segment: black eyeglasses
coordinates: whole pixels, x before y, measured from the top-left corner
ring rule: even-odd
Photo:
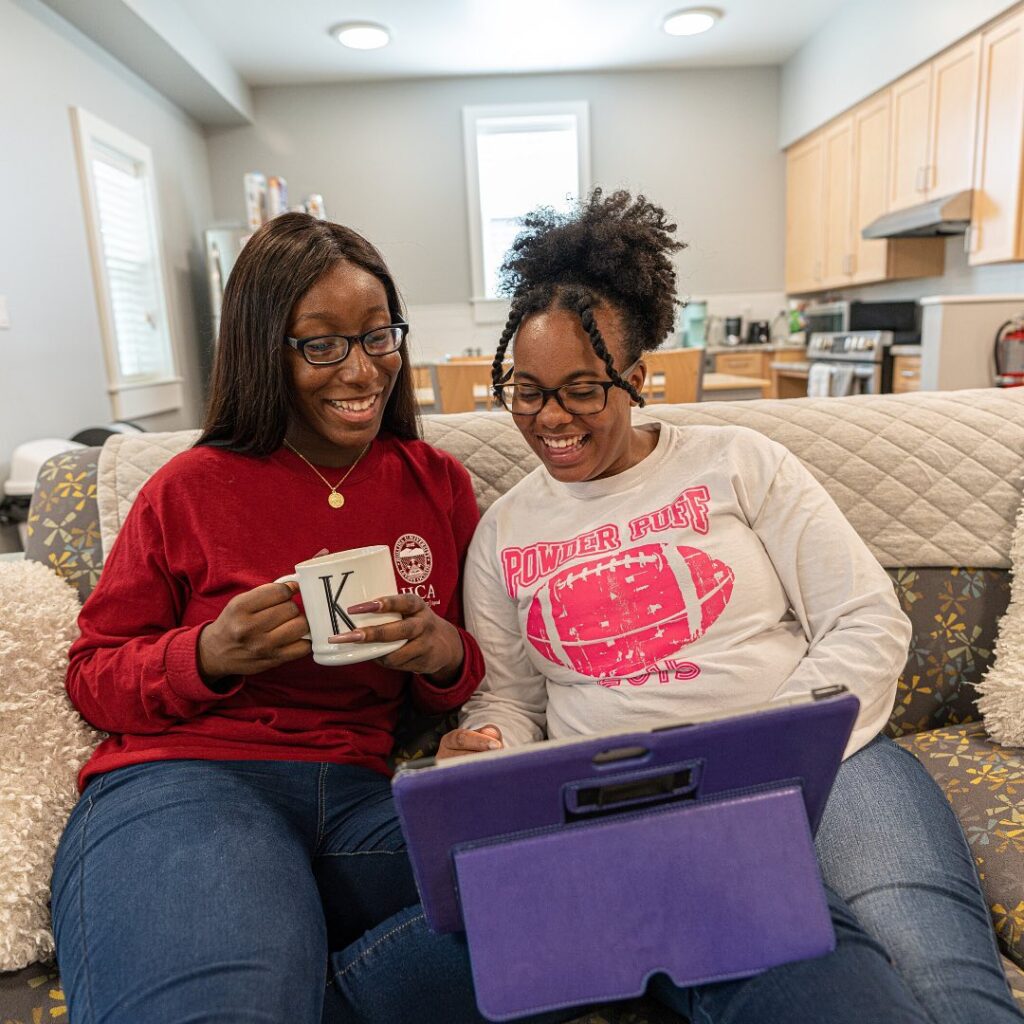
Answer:
[[[545,388],[530,384],[518,383],[495,385],[492,393],[504,408],[516,416],[533,416],[539,414],[549,398],[554,397],[559,406],[570,415],[592,415],[602,412],[606,406],[609,389],[617,385],[614,381],[580,381],[553,388]]]
[[[353,344],[359,343],[367,355],[375,357],[383,356],[397,351],[401,346],[409,330],[409,325],[405,323],[399,323],[377,328],[357,336],[335,335],[325,335],[301,339],[286,337],[287,344],[301,353],[308,363],[319,366],[339,363],[347,357]]]

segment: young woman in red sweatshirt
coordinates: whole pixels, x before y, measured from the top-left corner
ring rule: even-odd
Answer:
[[[170,460],[141,490],[80,618],[81,635],[71,652],[66,689],[88,722],[110,734],[80,773],[81,796],[60,843],[53,880],[53,913],[59,963],[72,1018],[81,1021],[321,1021],[332,954],[416,900],[416,890],[392,807],[386,763],[401,703],[407,694],[428,713],[457,708],[475,688],[484,670],[477,644],[463,629],[458,577],[478,515],[469,476],[455,460],[420,440],[406,344],[407,326],[394,282],[379,252],[350,228],[290,213],[265,224],[246,244],[227,283],[206,423],[194,447]],[[389,637],[408,641],[390,656],[341,668],[314,664],[293,585],[271,582],[314,554],[378,544],[393,552],[402,592],[384,603],[403,618],[387,627]],[[414,574],[400,557],[411,545],[420,553]]]

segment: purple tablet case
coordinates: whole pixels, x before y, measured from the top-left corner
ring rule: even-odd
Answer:
[[[844,694],[707,722],[561,744],[539,744],[523,754],[473,757],[432,768],[401,771],[392,788],[428,923],[439,932],[466,930],[480,1010],[495,1020],[581,1003],[637,995],[651,974],[663,970],[679,985],[744,976],[783,962],[828,952],[835,943],[811,840],[859,708],[857,698]]]
[[[455,860],[478,1006],[487,1018],[500,1021],[530,1013],[641,995],[651,975],[661,971],[683,986],[749,975],[776,964],[824,954],[834,948],[834,936],[799,787],[789,786],[718,802],[705,802],[636,816],[605,818],[583,827],[553,828],[509,841],[493,840],[458,851]]]

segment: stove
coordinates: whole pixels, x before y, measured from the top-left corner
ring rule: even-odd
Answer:
[[[894,341],[894,332],[878,330],[860,330],[840,332],[818,332],[811,334],[806,350],[809,364],[808,395],[822,397],[827,395],[876,394],[891,392],[892,359],[890,350]]]

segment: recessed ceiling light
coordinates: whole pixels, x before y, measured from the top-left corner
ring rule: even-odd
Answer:
[[[362,50],[369,50],[381,48],[389,44],[390,38],[389,30],[381,25],[368,22],[347,22],[335,26],[329,32],[341,44],[350,48]]]
[[[712,28],[723,15],[721,9],[710,7],[693,7],[674,12],[666,17],[663,23],[663,29],[667,34],[675,36],[690,36],[705,32]]]

